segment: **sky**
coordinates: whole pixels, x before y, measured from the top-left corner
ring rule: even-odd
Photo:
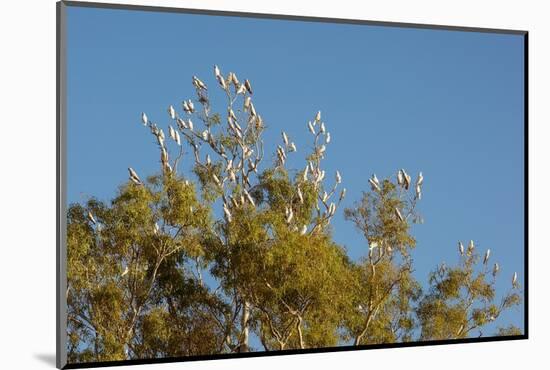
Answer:
[[[307,124],[319,109],[332,139],[323,165],[329,178],[339,169],[348,194],[333,222],[335,241],[344,246],[353,259],[366,254],[367,244],[350,223],[344,220],[342,210],[359,200],[373,172],[381,179],[392,177],[402,167],[415,178],[419,170],[424,174],[423,198],[417,208],[426,222],[411,229],[418,243],[414,253],[417,279],[425,286],[429,272],[444,260],[448,266],[458,262],[457,242],[473,240],[481,253],[490,247],[492,261],[501,264],[501,275],[496,289],[499,295],[509,290],[514,270],[522,283],[524,274],[524,171],[523,36],[515,35],[295,21],[68,7],[67,90],[67,159],[68,163],[67,192],[68,202],[84,202],[92,196],[108,202],[116,193],[117,187],[128,179],[127,167],[131,166],[143,177],[159,171],[158,150],[148,130],[141,125],[141,111],[165,130],[170,122],[166,108],[171,104],[181,111],[181,101],[195,97],[190,76],[195,75],[214,87],[213,64],[219,65],[223,73],[234,71],[241,80],[248,78],[254,86],[253,102],[269,128],[265,134],[266,152],[273,152],[284,129],[299,149],[289,162],[289,167],[303,168],[305,154],[312,146]],[[504,313],[498,321],[502,326],[513,324],[523,329],[523,306]],[[495,332],[492,325],[483,335]]]

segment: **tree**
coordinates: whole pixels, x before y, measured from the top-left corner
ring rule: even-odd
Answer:
[[[222,114],[213,111],[215,92],[196,76],[192,80],[197,99],[182,102],[182,115],[169,105],[169,137],[143,113],[142,120],[157,142],[160,156],[160,172],[143,180],[133,168],[129,168],[129,178],[109,204],[93,198],[83,204],[71,204],[68,213],[68,350],[70,362],[98,361],[239,352],[327,347],[346,343],[363,344],[464,337],[520,302],[518,281],[500,305],[495,305],[494,279],[488,282],[487,260],[481,273],[474,269],[478,257],[471,251],[454,270],[439,267],[431,276],[428,293],[423,293],[420,283],[413,277],[414,265],[410,252],[416,245],[410,225],[423,221],[415,210],[421,197],[422,175],[414,183],[404,169],[398,171],[397,180],[369,178],[371,188],[353,208],[345,210],[345,217],[359,229],[368,243],[368,253],[359,261],[350,260],[344,248],[333,241],[331,222],[345,196],[340,172],[328,177],[321,166],[331,139],[319,111],[307,126],[312,135],[312,148],[300,170],[286,168],[287,156],[294,155],[298,148],[284,131],[271,163],[265,158],[263,134],[267,127],[252,100],[253,91],[250,81],[240,82],[234,72],[225,76],[215,66],[215,76],[224,100]],[[179,173],[182,160],[192,165],[192,173]],[[516,334],[517,328],[501,328],[499,335]],[[263,348],[254,348],[250,338],[253,332]],[[465,324],[458,335],[458,324]]]

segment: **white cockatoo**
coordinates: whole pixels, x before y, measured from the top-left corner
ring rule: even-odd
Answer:
[[[331,137],[330,132],[326,132],[328,133],[325,136],[325,144],[329,144],[331,140]]]
[[[403,186],[404,184],[404,178],[402,170],[400,170],[402,169],[398,170],[397,175],[397,181],[398,185]]]
[[[499,271],[500,268],[498,263],[495,263],[493,267],[493,272],[492,270],[493,277],[496,276]]]
[[[346,192],[346,188],[345,188],[343,189],[342,190],[340,194],[339,201],[340,202],[345,198]]]
[[[483,263],[483,264],[487,264],[488,261],[490,256],[491,250],[489,249],[488,248],[484,256]]]
[[[464,246],[462,242],[460,240],[458,243],[458,247],[460,255],[464,255]]]
[[[473,240],[469,240],[471,241],[469,242],[467,251],[468,255],[471,255],[474,249],[475,249],[475,245]]]
[[[207,88],[205,84],[199,79],[195,76],[192,77],[193,83],[193,85],[199,89],[207,90]]]
[[[336,176],[336,183],[339,184],[342,182],[342,178],[340,173],[337,169],[336,173],[335,178]]]
[[[146,114],[147,113],[142,112],[141,118],[142,120],[143,125],[146,126],[148,123],[148,118]]]
[[[421,186],[423,184],[423,180],[424,180],[422,172],[419,172],[419,173],[416,184],[418,185],[416,186]]]
[[[92,224],[96,225],[95,224],[97,223],[95,218],[91,212],[87,212],[89,213],[87,214],[88,218]]]
[[[321,111],[318,111],[315,117],[315,122],[318,123],[320,122],[321,118]]]
[[[128,169],[131,181],[138,185],[141,185],[142,183],[139,177],[133,168],[129,167]]]
[[[307,229],[308,229],[307,225],[303,225],[301,230],[300,233],[301,235],[305,235],[307,233]]]
[[[245,79],[244,84],[245,87],[248,92],[248,93],[252,95],[253,93],[253,92],[250,81],[247,79]]]
[[[282,135],[283,141],[286,147],[287,146],[289,145],[289,140],[287,135],[283,130]]]
[[[174,120],[176,117],[176,112],[173,106],[171,104],[168,109],[169,114],[171,119]]]
[[[311,121],[309,122],[308,123],[308,127],[310,132],[314,135],[316,134],[315,130]]]

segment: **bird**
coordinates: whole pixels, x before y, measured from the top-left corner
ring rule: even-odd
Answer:
[[[257,115],[254,105],[251,101],[249,105],[250,111],[250,113],[252,117],[256,117]]]
[[[322,196],[322,199],[323,203],[327,203],[326,202],[328,198],[328,195],[326,191],[325,191]]]
[[[193,113],[195,110],[193,102],[189,99],[187,103],[190,113]]]
[[[378,247],[379,246],[378,242],[374,241],[372,242],[370,242],[369,245],[369,250],[371,250]]]
[[[471,241],[469,242],[467,251],[468,255],[471,255],[475,247],[474,242],[473,240],[469,240]]]
[[[336,176],[336,183],[339,184],[342,182],[341,174],[340,174],[338,170],[336,172],[335,178]]]
[[[219,73],[216,77],[219,83],[222,88],[222,89],[226,90],[227,88],[227,86],[224,77],[220,74]]]
[[[129,167],[128,169],[130,177],[130,180],[134,182],[135,184],[139,185],[143,184],[142,183],[139,177],[133,168]]]
[[[176,123],[177,121],[177,124],[181,131],[182,130],[187,129],[188,127],[186,122],[180,118],[177,118]]]
[[[247,91],[245,85],[243,84],[241,84],[238,88],[236,92],[237,95],[242,94],[243,94]]]
[[[249,109],[251,102],[251,98],[252,97],[248,96],[244,99],[243,107],[245,112],[246,111]]]
[[[329,207],[329,217],[331,217],[335,214],[336,210],[336,206],[332,201]]]
[[[310,132],[314,135],[316,134],[315,130],[311,121],[309,122],[308,123],[308,127]]]
[[[316,123],[320,122],[321,118],[321,111],[318,111],[315,117],[315,122],[318,122]]]
[[[206,157],[206,164],[209,165],[211,164],[211,159],[209,154],[207,154]]]
[[[512,280],[512,284],[513,288],[516,288],[517,286],[517,279],[518,277],[517,272],[514,272],[513,278]]]
[[[423,180],[424,180],[422,172],[419,172],[419,173],[416,184],[418,185],[416,186],[421,186],[423,184]]]
[[[327,132],[326,136],[325,137],[325,144],[329,144],[331,140],[331,137],[330,132]]]
[[[416,198],[420,200],[422,195],[421,189],[420,185],[417,184],[415,188],[416,196]]]
[[[411,182],[411,179],[410,175],[408,175],[404,169],[401,169],[402,175],[403,173],[404,185],[405,189],[408,190],[410,186]]]
[[[397,181],[398,185],[403,186],[404,184],[404,178],[402,170],[398,170],[397,177]]]
[[[122,272],[121,277],[124,277],[129,271],[129,270],[128,266],[126,266],[124,271]]]
[[[202,133],[201,135],[203,139],[203,140],[208,141],[209,133],[208,134],[208,129],[205,129]]]
[[[88,216],[87,214],[89,220],[95,225],[97,223],[96,220],[91,212],[88,212]]]
[[[378,192],[382,191],[381,190],[378,183],[376,181],[375,182],[373,178],[369,178],[369,180],[368,180],[371,185],[372,189]]]
[[[171,104],[168,109],[169,114],[172,120],[174,120],[176,117],[176,113],[174,108]]]
[[[282,134],[283,141],[286,147],[287,146],[289,145],[289,142],[287,134],[283,131]]]
[[[169,134],[171,138],[171,139],[175,141],[176,139],[175,135],[175,131],[171,125],[169,125]]]
[[[340,194],[339,201],[340,202],[345,198],[346,192],[346,188],[345,188],[343,189],[342,190]]]
[[[493,277],[495,277],[499,271],[500,268],[498,263],[495,263],[493,267],[493,269],[492,273]]]
[[[189,120],[188,118],[188,126],[191,131],[193,131],[193,123],[190,118]]]
[[[483,262],[483,264],[487,264],[487,262],[488,262],[491,251],[492,250],[488,249],[487,250],[484,257]]]
[[[217,65],[214,65],[214,72],[216,77],[218,77],[221,73]]]
[[[177,144],[177,145],[181,145],[181,139],[179,133],[180,132],[175,131],[175,140]]]
[[[379,186],[380,184],[378,179],[376,175],[377,174],[373,174],[372,176],[372,180]]]
[[[402,217],[401,213],[397,207],[394,208],[395,213],[399,220],[403,222],[404,220],[403,215]]]
[[[300,233],[301,235],[305,235],[307,232],[307,225],[303,225]]]
[[[155,221],[154,228],[154,234],[158,234],[160,229],[159,228],[158,222],[157,224]]]
[[[296,152],[297,150],[296,146],[294,142],[292,142],[289,144],[289,148],[290,152]]]
[[[247,79],[245,79],[244,85],[249,94],[251,94],[252,96],[253,93],[250,81]]]
[[[323,121],[322,123],[321,121],[320,127],[320,131],[323,135],[326,131],[325,126]]]
[[[230,72],[230,80],[234,85],[236,88],[239,84],[239,81],[235,73],[234,72]]]
[[[143,125],[146,126],[148,123],[148,118],[146,114],[147,113],[142,112],[141,118],[142,120]]]
[[[229,116],[232,119],[236,121],[237,119],[237,118],[234,112],[230,107],[228,111]],[[236,124],[238,124],[237,122]]]
[[[195,76],[192,77],[193,85],[199,89],[207,90],[207,88],[205,84],[199,79]]]
[[[462,255],[464,255],[464,246],[462,242],[460,240],[458,243],[459,253]]]

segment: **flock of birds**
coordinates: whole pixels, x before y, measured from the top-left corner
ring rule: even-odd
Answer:
[[[475,248],[474,240],[470,240],[467,247],[466,252],[464,245],[460,240],[458,243],[458,250],[460,255],[463,256],[465,255],[470,256],[472,255]],[[487,266],[491,253],[491,249],[487,249],[484,255],[483,260],[483,265]],[[512,288],[518,288],[519,286],[518,279],[518,275],[515,271],[512,278]],[[496,278],[496,276],[500,270],[500,267],[498,263],[494,263],[492,271],[492,276]]]
[[[244,144],[243,137],[245,132],[239,124],[236,114],[230,106],[228,110],[228,128],[239,141],[242,151],[242,162],[234,167],[234,158],[228,158],[222,145],[218,152],[226,161],[225,170],[227,176],[220,180],[216,174],[212,174],[212,178],[217,185],[222,187],[226,180],[236,183],[237,179],[236,172],[241,171],[243,176],[243,182],[250,186],[249,182],[245,175],[243,162],[248,158],[248,170],[257,173],[258,162],[250,159],[253,150]],[[326,131],[325,123],[321,121],[321,114],[319,110],[313,120],[308,122],[307,127],[310,132],[315,138],[315,154],[318,159],[317,163],[309,161],[302,173],[302,182],[312,181],[316,189],[325,177],[325,171],[320,169],[319,160],[323,157],[326,150],[326,144],[330,144],[331,138],[330,133]],[[244,95],[243,111],[249,113],[249,125],[253,120],[257,124],[262,124],[261,118],[257,113],[250,96],[253,92],[251,82],[247,79],[241,84],[235,74],[231,72],[226,80],[223,76],[219,68],[216,64],[213,72],[221,88],[229,94],[229,84],[235,85],[235,95]],[[215,143],[209,127],[200,133],[194,133],[194,125],[190,118],[185,120],[179,117],[174,107],[170,105],[167,110],[171,119],[176,121],[179,131],[170,125],[169,130],[170,137],[178,146],[182,146],[181,132],[185,135],[189,143],[196,148],[193,138],[199,138],[216,150]],[[161,150],[161,162],[165,171],[172,172],[172,168],[168,160],[168,152],[165,145],[165,136],[163,130],[149,120],[144,111],[141,115],[141,120],[144,126],[149,126]],[[335,192],[336,188],[342,181],[341,173],[336,170],[334,187],[328,194],[325,190],[319,199],[326,209],[324,216],[328,221],[335,214],[337,206],[334,202],[328,203],[329,199]],[[291,141],[287,133],[283,131],[281,134],[284,145],[278,145],[276,152],[279,166],[284,166],[288,153],[296,152],[297,148],[295,143]],[[412,178],[403,168],[397,171],[397,185],[408,191],[412,185]],[[200,104],[208,101],[204,91],[208,91],[206,84],[194,75],[191,82],[197,90]],[[240,205],[234,197],[224,195],[223,208],[224,215],[228,222],[232,222],[232,213],[228,204],[228,199],[234,208]],[[250,203],[252,206],[256,206],[255,200],[245,186],[243,186],[240,204]],[[420,200],[422,196],[423,174],[420,172],[414,185],[415,189],[415,199]],[[473,254],[475,246],[471,239],[466,251],[462,242],[458,243],[459,252],[461,256]],[[382,189],[378,176],[374,174],[368,180],[373,191],[381,193]],[[196,110],[193,101],[189,99],[182,102],[183,111],[189,115],[194,114]],[[285,222],[290,225],[295,217],[292,203],[285,207]],[[144,185],[134,168],[129,167],[129,180],[136,185]],[[294,225],[294,230],[299,231],[302,236],[308,233],[308,224],[300,227]],[[395,215],[401,222],[406,221],[398,207],[394,208]],[[488,249],[483,257],[483,264],[487,265],[492,250]],[[517,272],[513,272],[512,285],[514,289],[518,287]],[[303,204],[304,200],[302,191],[298,185],[297,190],[298,201]],[[495,262],[492,272],[494,278],[500,270],[499,264]],[[338,204],[342,201],[347,193],[344,187],[340,193]],[[88,218],[94,225],[98,224],[92,213],[88,211]],[[370,252],[379,245],[376,241],[369,244]],[[211,157],[206,155],[206,166],[211,165]],[[156,235],[159,231],[159,225],[155,222],[154,231]],[[125,276],[129,271],[127,266],[120,276]],[[317,144],[320,136],[324,137],[323,144]],[[184,129],[195,135],[185,134]],[[202,164],[196,155],[197,163]],[[320,205],[316,205],[318,212]],[[463,329],[459,329],[458,336]]]

